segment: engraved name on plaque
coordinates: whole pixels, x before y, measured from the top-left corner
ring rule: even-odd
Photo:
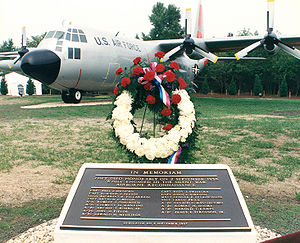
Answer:
[[[251,231],[246,219],[227,170],[223,169],[158,169],[106,168],[86,168],[60,229],[84,229],[88,230],[99,229],[140,230],[201,231]]]

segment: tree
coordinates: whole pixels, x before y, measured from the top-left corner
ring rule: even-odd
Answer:
[[[235,81],[233,75],[230,83],[228,87],[228,93],[231,95],[236,95],[237,93],[237,89]]]
[[[45,37],[46,33],[46,32],[40,35],[32,36],[31,35],[31,39],[26,41],[27,48],[28,47],[37,47],[43,38]]]
[[[5,78],[5,76],[3,76],[1,80],[0,88],[0,92],[2,95],[6,95],[8,92],[7,84]]]
[[[256,96],[263,93],[263,87],[261,83],[261,80],[258,74],[257,76],[256,74],[253,88],[253,94]]]
[[[166,7],[165,7],[163,3],[159,2],[153,6],[152,13],[149,17],[149,19],[154,28],[151,29],[149,35],[142,33],[142,36],[143,40],[147,40],[168,39],[173,39],[182,38],[184,33],[184,32],[180,25],[180,21],[181,17],[180,13],[180,9],[176,7],[177,6],[171,4]]]
[[[0,52],[6,52],[15,51],[16,49],[16,47],[15,47],[13,42],[12,39],[8,39],[7,41],[4,41],[0,47]]]
[[[287,97],[288,95],[288,88],[287,83],[285,75],[281,83],[280,88],[280,97]]]
[[[31,79],[29,79],[26,86],[26,92],[28,95],[32,95],[35,94],[35,86]]]
[[[200,92],[203,94],[208,94],[210,92],[210,88],[208,84],[207,78],[206,76],[201,86]]]
[[[249,28],[248,29],[244,28],[243,30],[238,31],[238,36],[251,36],[255,35],[253,36],[258,36],[259,34],[257,30],[253,33],[251,32]]]

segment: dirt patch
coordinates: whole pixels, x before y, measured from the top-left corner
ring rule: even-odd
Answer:
[[[300,185],[298,181],[298,179],[296,175],[291,176],[293,177],[287,178],[283,182],[279,181],[274,178],[274,181],[266,184],[258,185],[256,183],[254,187],[253,183],[242,180],[239,180],[238,184],[245,195],[243,196],[250,196],[257,197],[266,196],[274,199],[279,201],[282,200],[291,200],[296,202],[296,192],[300,193]]]
[[[231,118],[234,119],[238,119],[253,120],[261,118],[285,118],[285,116],[284,115],[276,114],[259,114],[257,115],[254,114],[250,115],[243,115],[237,116],[239,115],[230,116],[218,117],[212,118],[215,119],[227,119]],[[213,119],[211,118],[203,118],[199,117],[198,119]]]
[[[104,101],[96,102],[82,102],[78,104],[69,104],[61,102],[54,102],[46,103],[35,105],[21,106],[21,108],[26,109],[32,109],[49,108],[62,107],[77,106],[75,107],[82,106],[90,106],[101,105],[105,105],[112,104],[112,102],[108,100],[102,100]]]
[[[280,111],[271,113],[272,115],[275,114],[273,115],[286,116],[296,116],[300,114],[300,110],[292,110],[288,111]]]
[[[55,180],[64,173],[62,169],[59,169],[48,166],[40,166],[35,168],[30,165],[22,165],[13,168],[10,172],[0,172],[0,204],[7,205],[17,205],[34,200],[39,200],[53,198],[60,198],[67,195],[71,186],[65,184],[59,185],[54,183]]]
[[[18,97],[1,97],[0,95],[0,105],[9,105],[22,104],[23,106],[24,102],[26,105],[27,101],[27,100],[21,97],[17,98]]]

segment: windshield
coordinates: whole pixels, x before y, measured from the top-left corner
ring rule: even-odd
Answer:
[[[46,36],[45,38],[47,39],[49,38],[53,38],[60,39],[64,38],[65,32],[61,31],[49,31]]]

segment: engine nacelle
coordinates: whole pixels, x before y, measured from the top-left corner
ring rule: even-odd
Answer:
[[[277,35],[276,34],[272,32],[273,33],[268,34],[264,37],[263,44],[264,49],[270,54],[268,55],[273,55],[277,54],[280,48],[276,45],[277,37]]]
[[[192,52],[188,54],[187,52],[187,56],[191,59],[196,60],[202,59],[204,57],[202,56],[197,52],[193,50],[192,51]]]
[[[276,55],[278,52],[280,48],[276,45],[275,44],[267,45],[269,44],[265,44],[263,45],[265,50],[267,51],[269,55]]]

